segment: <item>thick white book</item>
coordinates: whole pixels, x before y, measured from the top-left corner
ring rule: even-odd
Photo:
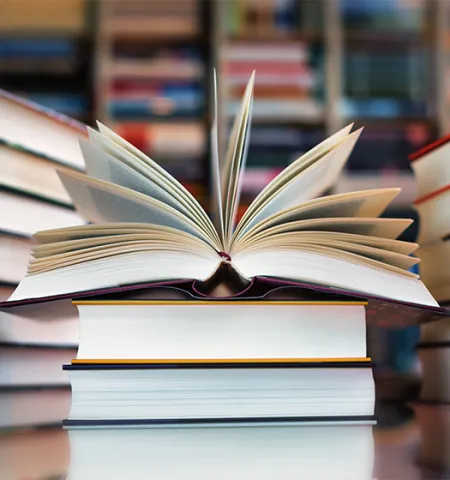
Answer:
[[[303,478],[310,480],[344,479],[349,480],[372,480],[374,461],[374,445],[371,422],[338,422],[323,424],[294,422],[284,425],[275,423],[216,425],[198,428],[195,424],[190,427],[148,425],[143,428],[130,426],[103,428],[72,428],[68,431],[72,456],[67,480],[96,480],[100,479],[121,480],[128,477],[139,478],[181,480],[228,480],[232,479],[259,480],[296,480]]]
[[[114,420],[141,419],[276,418],[285,420],[294,417],[305,417],[325,420],[338,417],[368,417],[374,415],[375,389],[371,366],[363,363],[348,363],[342,362],[326,365],[294,363],[285,365],[271,364],[245,364],[213,365],[209,364],[185,365],[150,364],[144,365],[66,365],[65,368],[69,374],[73,397],[69,420]]]
[[[90,361],[94,363],[132,361],[162,361],[166,362],[195,361],[287,361],[311,359],[336,360],[367,360],[365,302],[241,301],[106,301],[86,300],[74,302],[79,311],[80,323],[80,338],[77,359],[81,362]]]

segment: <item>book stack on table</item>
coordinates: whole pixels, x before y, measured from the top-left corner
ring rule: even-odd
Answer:
[[[76,300],[80,316],[80,344],[77,359],[64,367],[69,372],[72,388],[72,407],[65,425],[69,432],[72,456],[68,479],[122,478],[132,465],[141,478],[234,478],[238,477],[271,479],[281,473],[284,478],[294,478],[300,469],[310,478],[326,478],[333,473],[339,478],[370,479],[373,467],[374,384],[370,360],[366,358],[365,317],[365,301],[308,301],[167,300]],[[327,458],[327,468],[323,466],[323,458]]]
[[[448,266],[450,255],[450,219],[449,215],[450,195],[450,172],[447,159],[450,152],[450,138],[447,136],[423,148],[410,157],[418,186],[419,196],[415,203],[420,221],[418,242],[422,245],[415,254],[421,259],[420,270],[422,279],[438,302],[442,305],[448,305],[450,301],[450,276]],[[450,469],[450,320],[446,318],[427,324],[422,327],[418,351],[422,367],[422,388],[419,401],[415,405],[415,412],[422,431],[422,439],[421,456],[424,463],[441,468]]]
[[[78,146],[78,136],[86,134],[85,126],[73,120],[46,110],[4,91],[0,91],[0,300],[8,298],[25,274],[34,242],[32,236],[36,230],[81,224],[85,221],[75,212],[72,202],[55,172],[57,167],[80,172],[85,164]],[[58,302],[49,307],[25,306],[14,311],[0,312],[0,432],[0,478],[24,478],[31,473],[31,466],[35,465],[36,474],[60,474],[64,472],[55,464],[47,465],[30,452],[38,443],[43,453],[47,444],[50,452],[62,434],[49,428],[43,433],[38,429],[54,427],[66,417],[70,407],[70,385],[67,373],[60,370],[61,362],[70,361],[76,352],[78,340],[78,321],[75,308]],[[23,444],[27,459],[27,466],[18,470],[11,469],[6,460],[14,457],[19,450],[18,444]]]

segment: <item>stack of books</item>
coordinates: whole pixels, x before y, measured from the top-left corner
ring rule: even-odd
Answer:
[[[372,320],[381,316],[385,321],[445,314],[420,280],[408,270],[418,261],[409,255],[417,245],[395,239],[410,224],[409,220],[378,218],[381,213],[398,193],[398,189],[384,189],[315,198],[334,184],[361,132],[346,127],[318,145],[283,170],[257,197],[236,226],[235,219],[240,197],[240,180],[247,154],[254,80],[252,74],[231,132],[230,145],[222,163],[219,159],[216,111],[211,132],[211,159],[215,182],[215,206],[211,219],[192,195],[160,166],[104,125],[79,140],[88,175],[66,170],[58,174],[78,210],[91,224],[38,232],[28,272],[8,301],[0,305],[6,313],[72,299],[79,311],[81,327],[78,357],[66,365],[73,391],[71,412],[65,423],[71,442],[71,465],[68,479],[123,478],[132,469],[143,478],[224,478],[294,479],[303,471],[309,479],[341,478],[371,480],[374,462],[373,439],[374,383],[366,348],[366,304]]]
[[[447,158],[450,152],[450,137],[444,137],[413,154],[410,158],[418,186],[419,196],[415,203],[420,222],[418,242],[422,243],[416,254],[420,259],[420,273],[424,282],[441,305],[450,304],[450,278],[447,268],[447,261],[450,257],[450,218],[448,218],[448,207],[450,199],[450,171]],[[422,450],[421,454],[423,462],[434,466],[450,468],[450,392],[448,386],[450,382],[450,319],[425,324],[422,328],[418,351],[423,371],[422,378],[422,388],[419,402],[414,407],[422,432]]]
[[[55,171],[58,166],[69,171],[80,171],[85,165],[78,146],[78,137],[85,134],[85,126],[49,112],[8,93],[0,91],[0,164],[0,293],[3,299],[8,298],[22,278],[26,275],[28,262],[34,242],[32,236],[37,229],[79,225],[85,222],[75,211],[71,200],[60,181]],[[66,373],[60,371],[60,362],[70,360],[76,351],[78,330],[76,310],[57,304],[50,307],[38,309],[27,307],[0,314],[0,429],[10,429],[48,425],[60,422],[67,414],[70,403],[70,384]]]
[[[35,104],[21,100],[20,98],[0,90],[0,107],[2,111],[0,118],[0,156],[1,164],[0,187],[0,209],[2,213],[0,221],[0,282],[14,286],[22,279],[26,272],[29,257],[33,243],[32,236],[38,229],[77,225],[84,222],[74,210],[72,201],[60,181],[55,170],[58,166],[74,171],[80,171],[85,167],[78,145],[78,134],[86,135],[84,126],[61,116],[57,117],[42,109],[38,109]],[[42,140],[49,137],[53,138],[51,142]]]
[[[147,478],[252,478],[271,479],[281,472],[284,478],[295,478],[300,469],[311,479],[328,478],[371,479],[373,467],[374,384],[370,360],[366,357],[365,302],[343,299],[339,301],[226,301],[78,300],[81,336],[77,359],[64,367],[70,374],[73,399],[69,418],[65,423],[69,435],[72,455],[68,479],[122,478],[130,468]]]

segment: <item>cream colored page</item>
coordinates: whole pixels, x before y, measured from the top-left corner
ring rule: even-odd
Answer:
[[[282,234],[257,242],[245,249],[246,252],[257,250],[266,251],[285,248],[300,249],[304,248],[325,247],[348,252],[363,256],[401,269],[407,270],[418,263],[418,259],[411,256],[377,248],[372,246],[363,245],[352,242],[347,242],[329,238],[327,239],[318,237],[312,238],[304,238],[296,232],[290,232],[292,233]]]
[[[189,219],[172,208],[158,201],[147,196],[133,191],[104,181],[96,180],[81,174],[60,171],[59,175],[65,187],[71,196],[79,213],[91,222],[140,222],[166,226],[184,231],[200,238],[210,245],[217,247],[212,240]]]
[[[112,245],[104,245],[97,247],[93,247],[59,255],[54,255],[32,262],[28,271],[29,274],[58,269],[71,265],[80,264],[102,258],[130,253],[150,251],[156,251],[160,252],[164,255],[170,255],[174,252],[184,252],[188,249],[189,253],[194,257],[201,257],[208,256],[212,253],[203,250],[195,249],[191,244],[185,245],[181,242],[162,241],[161,239],[154,239],[149,241],[134,241],[117,243]]]
[[[137,156],[106,136],[89,128],[89,142],[96,148],[110,154],[119,161],[124,163],[144,176],[156,184],[165,191],[177,201],[185,205],[191,210],[192,214],[196,219],[196,223],[209,233],[210,237],[219,243],[219,238],[216,230],[206,213],[191,194],[185,194],[184,190],[178,188],[178,182],[169,174],[154,162],[149,159],[149,162],[145,162],[140,156]]]
[[[311,242],[332,243],[336,241],[350,243],[358,245],[364,245],[403,255],[409,255],[418,249],[418,244],[393,239],[348,233],[333,231],[307,231],[290,232],[279,235],[287,236],[291,236],[299,239],[299,241]],[[263,237],[260,241],[264,243],[268,239]],[[278,235],[272,238],[276,239]]]
[[[35,246],[32,251],[33,252],[34,262],[56,255],[70,255],[77,252],[84,251],[87,249],[101,247],[107,247],[121,243],[127,242],[144,242],[149,243],[154,242],[156,243],[161,241],[181,245],[185,248],[192,248],[198,250],[212,250],[206,244],[194,237],[186,235],[181,235],[178,230],[176,234],[170,234],[162,232],[151,232],[144,234],[135,234],[109,235],[105,237],[99,237],[75,240],[71,240],[58,242]]]
[[[339,145],[347,138],[353,125],[349,125],[328,138],[296,160],[284,170],[275,178],[261,191],[250,205],[237,227],[237,232],[243,227],[252,216],[255,211],[285,184],[310,165],[316,162]]]
[[[276,226],[260,232],[249,239],[244,239],[240,242],[233,243],[232,256],[236,252],[243,252],[249,246],[256,242],[282,233],[306,231],[311,230],[329,232],[339,232],[364,236],[364,235],[392,239],[397,238],[413,221],[406,219],[376,218],[330,218],[299,221]]]
[[[147,233],[149,228],[161,227],[144,223],[126,222],[111,222],[107,223],[100,223],[84,225],[77,227],[71,227],[37,231],[34,235],[34,239],[40,244],[34,248],[43,247],[48,243],[67,241],[82,239],[82,240],[102,236],[107,236],[119,234]],[[179,232],[179,230],[174,231]]]
[[[169,256],[160,251],[152,251],[136,252],[102,258],[81,264],[66,267],[59,269],[27,276],[22,281],[9,300],[43,297],[51,295],[68,294],[102,288],[108,288],[120,285],[132,284],[188,278],[203,281],[218,267],[220,260],[217,255],[212,253],[208,256],[200,256],[194,255],[189,251],[172,252]]]
[[[298,205],[315,197],[327,190],[335,184],[359,136],[361,131],[356,131],[338,146],[319,160],[293,178],[286,184],[280,187],[278,191],[262,203],[244,223],[240,223],[241,231],[241,235],[259,222],[280,211]]]
[[[245,234],[246,238],[251,238],[251,236],[263,230],[280,224],[310,219],[314,219],[338,217],[360,217],[367,218],[379,216],[399,193],[400,189],[396,188],[371,190],[333,195],[314,199],[297,206],[272,215],[266,219],[258,223]],[[244,235],[238,235],[236,241],[243,239]]]
[[[241,274],[247,277],[262,276],[271,276],[328,286],[380,297],[406,302],[434,306],[438,306],[433,297],[420,280],[407,275],[401,274],[357,261],[352,260],[358,256],[347,253],[337,256],[323,252],[313,251],[294,251],[281,249],[274,252],[244,252],[236,256],[232,261]]]

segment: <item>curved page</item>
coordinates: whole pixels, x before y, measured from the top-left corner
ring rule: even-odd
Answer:
[[[352,254],[343,254],[339,257],[331,254],[322,254],[315,252],[284,249],[280,249],[275,252],[243,252],[233,257],[233,262],[241,274],[247,277],[261,276],[276,277],[326,285],[394,300],[433,306],[439,306],[420,280],[383,269],[351,261]]]
[[[400,188],[389,188],[385,189],[370,190],[339,194],[313,199],[300,205],[274,214],[257,224],[244,235],[238,235],[236,240],[240,240],[244,237],[249,238],[253,235],[265,229],[278,225],[302,220],[326,218],[339,217],[361,217],[366,218],[379,216],[399,193]]]
[[[283,210],[302,203],[315,197],[327,190],[335,184],[360,134],[361,129],[348,136],[342,143],[292,178],[286,183],[280,186],[276,192],[275,192],[257,206],[246,220],[241,221],[235,234],[234,239],[241,229],[243,234],[259,222],[279,211]]]
[[[188,251],[180,252],[172,252],[168,255],[165,249],[160,250],[130,253],[94,260],[83,264],[70,266],[59,269],[27,276],[23,279],[8,301],[68,294],[130,284],[146,283],[156,281],[187,278],[203,281],[211,275],[218,267],[221,261],[215,253],[207,257],[195,255]]]
[[[217,244],[201,230],[190,220],[172,208],[158,201],[147,196],[107,182],[93,179],[84,175],[65,171],[58,171],[60,178],[75,204],[78,211],[91,222],[140,222],[166,226],[190,233],[202,239],[208,244],[217,248]]]
[[[90,130],[90,142],[97,142],[99,147],[107,151],[120,160],[131,163],[131,167],[135,168],[135,164],[142,162],[153,172],[152,177],[156,181],[159,177],[161,180],[160,187],[167,188],[170,193],[181,196],[199,216],[202,222],[216,239],[217,242],[220,243],[219,237],[211,220],[193,195],[178,181],[154,161],[148,157],[128,142],[100,123],[98,123],[99,132],[95,132],[94,130]]]
[[[244,227],[258,209],[285,184],[309,166],[318,161],[344,141],[350,133],[352,126],[351,124],[325,140],[311,150],[307,152],[286,168],[264,188],[250,205],[239,223],[236,230],[236,234]]]

